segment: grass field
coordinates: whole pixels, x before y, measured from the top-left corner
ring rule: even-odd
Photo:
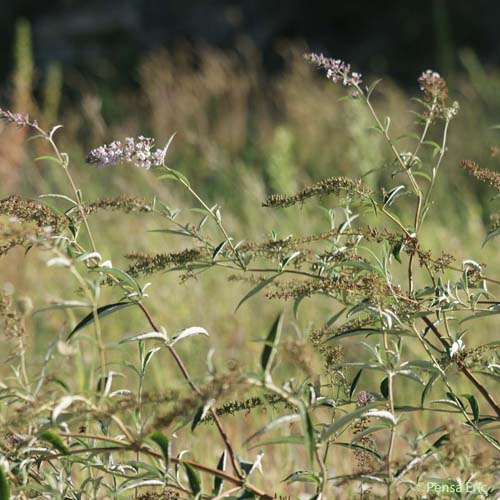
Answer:
[[[137,88],[117,91],[62,72],[63,91],[55,68],[40,99],[32,93],[32,65],[28,49],[21,44],[17,71],[1,107],[36,117],[44,128],[63,123],[57,134],[59,148],[69,154],[71,174],[86,202],[126,195],[143,198],[149,207],[158,202],[181,211],[175,221],[196,226],[206,216],[191,208],[203,208],[177,181],[159,179],[157,171],[121,166],[99,169],[85,162],[86,151],[112,140],[144,134],[155,138],[160,147],[176,132],[167,154],[167,165],[183,173],[209,206],[220,205],[224,226],[235,241],[267,241],[275,230],[278,238],[310,236],[331,229],[328,210],[337,206],[336,200],[325,196],[320,201],[277,210],[261,207],[269,193],[294,193],[323,178],[335,176],[360,177],[375,191],[401,183],[390,147],[372,127],[372,118],[360,99],[341,99],[348,91],[317,75],[302,59],[302,47],[283,48],[287,67],[277,76],[265,77],[255,54],[249,54],[246,66],[214,48],[198,53],[200,64],[195,70],[187,52],[153,54],[144,60],[137,73]],[[86,302],[80,281],[64,267],[47,266],[47,251],[18,246],[0,257],[0,274],[4,295],[12,300],[23,335],[1,339],[0,388],[4,389],[2,452],[6,456],[9,434],[31,435],[50,422],[50,413],[64,396],[75,395],[103,403],[95,389],[100,375],[107,374],[112,390],[131,389],[141,394],[140,404],[128,404],[126,398],[106,402],[109,414],[120,415],[130,432],[142,433],[157,428],[170,437],[171,457],[188,448],[191,460],[214,467],[225,446],[212,423],[200,423],[194,433],[189,426],[200,404],[166,350],[155,353],[143,382],[127,363],[136,365],[143,353],[135,343],[118,344],[121,339],[151,330],[144,316],[131,307],[100,320],[99,338],[90,326],[81,330],[69,345],[62,341],[88,312],[85,308],[46,309],[51,305],[70,300]],[[234,310],[256,282],[231,267],[188,268],[139,277],[140,285],[151,282],[145,300],[155,319],[170,333],[199,324],[211,334],[179,342],[177,350],[198,385],[215,384],[217,405],[247,401],[262,390],[238,382],[243,373],[260,371],[262,343],[277,315],[283,310],[285,319],[274,379],[293,388],[327,379],[321,352],[310,343],[310,332],[323,326],[342,306],[324,295],[303,299],[295,316],[293,302],[266,298],[265,289]],[[489,151],[498,141],[498,130],[491,127],[500,121],[500,75],[482,68],[472,53],[463,53],[463,74],[448,77],[450,99],[460,101],[460,113],[451,123],[446,153],[432,197],[434,201],[418,241],[435,254],[451,252],[459,269],[466,258],[482,264],[486,276],[499,277],[498,241],[483,244],[495,206],[494,193],[460,168],[460,161],[467,158],[495,171],[497,159]],[[478,435],[465,434],[462,412],[417,411],[407,412],[398,424],[394,462],[395,470],[413,456],[423,456],[429,441],[416,438],[434,429],[446,429],[454,439],[426,466],[430,477],[479,481],[491,489],[498,483],[498,452]],[[239,457],[254,461],[262,449],[263,473],[254,472],[251,481],[263,490],[290,498],[315,498],[315,482],[281,482],[288,474],[308,468],[307,451],[300,445],[248,447],[244,440],[269,422],[290,411],[282,401],[220,417]],[[154,211],[125,213],[122,209],[97,211],[87,218],[103,261],[110,260],[114,268],[128,268],[127,253],[172,253],[197,246],[194,239],[155,230],[176,229],[171,221]],[[75,196],[62,168],[51,161],[32,159],[50,154],[48,143],[26,140],[28,130],[0,123],[0,197],[16,194],[32,198],[51,193]],[[40,481],[40,498],[106,498],[112,490],[82,484],[102,476],[110,485],[108,456],[103,454],[101,469],[84,470],[85,461],[34,474],[28,482]],[[418,87],[403,90],[386,75],[367,75],[371,81],[384,77],[372,100],[381,116],[391,116],[391,134],[401,152],[412,150],[416,139],[407,133],[420,133],[413,113],[419,106],[408,98],[419,94]],[[80,425],[83,434],[117,436],[121,429],[77,404],[55,427],[69,441]],[[328,459],[328,477],[354,474],[364,457],[340,446],[333,447]],[[474,322],[465,338],[470,349],[498,340],[498,321],[495,315]],[[386,497],[385,486],[376,482],[363,494],[358,482],[340,482],[323,493],[323,498]],[[398,406],[419,406],[422,389],[414,380],[400,376],[391,387]],[[475,394],[483,417],[492,411],[455,365],[446,372],[456,394]],[[359,336],[343,340],[339,360],[350,362],[367,359]],[[146,483],[145,487],[112,494],[120,498],[175,498]],[[365,370],[355,391],[379,392],[382,378]],[[99,306],[121,301],[124,292],[102,284],[97,297]],[[425,350],[417,343],[407,343],[403,349],[404,359],[425,359]],[[380,215],[366,214],[365,224],[394,231],[398,228]],[[216,223],[209,218],[203,232],[214,246],[223,240]],[[407,487],[411,498],[422,494],[415,486],[400,484],[391,493],[397,499]],[[406,266],[392,265],[393,281],[406,284]],[[62,198],[43,198],[43,203],[63,211],[70,207]],[[400,199],[398,208],[404,218],[415,202],[409,196]],[[359,369],[347,366],[341,373],[349,387]],[[286,424],[283,435],[302,433],[300,421]],[[327,407],[316,410],[317,421],[335,421]],[[436,383],[428,399],[444,399],[445,387]],[[371,442],[382,453],[389,441],[385,433]],[[79,497],[60,486],[71,481],[85,492]],[[87,250],[92,246],[82,225],[78,242]],[[74,264],[85,279],[94,279],[84,262]],[[483,383],[493,396],[498,396],[496,378]],[[46,366],[43,390],[35,392],[38,374]],[[427,279],[424,268],[415,271],[416,288]],[[441,130],[437,126],[427,139],[439,142]],[[432,163],[431,148],[422,153],[423,162]],[[446,270],[442,281],[458,277],[454,270]],[[138,473],[121,468],[119,478]],[[53,349],[49,364],[43,362],[50,345]],[[17,498],[29,497],[28,491],[18,488]],[[21,485],[11,468],[10,483]],[[451,328],[456,333],[469,326],[456,324]],[[14,371],[24,361],[26,374]],[[203,475],[204,486],[212,483],[209,475]],[[104,350],[105,370],[98,359]],[[16,391],[31,397],[15,399]],[[192,485],[188,475],[180,483]],[[488,286],[493,294],[499,283]],[[143,456],[144,463],[158,462]]]

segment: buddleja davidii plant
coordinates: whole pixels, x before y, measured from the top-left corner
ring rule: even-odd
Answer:
[[[303,298],[317,294],[326,294],[346,306],[325,328],[314,331],[311,338],[331,369],[353,367],[358,369],[348,392],[350,400],[364,370],[375,370],[385,373],[378,395],[358,400],[358,408],[339,418],[336,413],[348,402],[334,398],[333,423],[318,433],[318,426],[310,424],[315,442],[315,455],[321,471],[318,475],[314,471],[294,473],[287,479],[318,482],[318,495],[325,495],[328,449],[353,423],[378,418],[382,423],[358,430],[351,444],[383,429],[389,429],[388,450],[381,454],[371,447],[359,447],[357,452],[377,457],[381,463],[368,473],[354,474],[350,478],[386,483],[389,498],[395,493],[397,484],[407,480],[405,476],[413,467],[395,467],[394,457],[397,425],[406,408],[396,405],[393,384],[395,376],[407,377],[423,385],[422,406],[431,387],[438,378],[442,379],[447,389],[447,399],[443,401],[461,412],[470,428],[479,434],[498,450],[498,440],[481,429],[478,401],[472,394],[457,395],[450,384],[445,370],[455,363],[498,416],[498,405],[483,385],[465,364],[457,361],[457,353],[463,345],[460,335],[454,338],[450,335],[446,313],[453,311],[477,311],[481,304],[498,303],[480,299],[490,298],[485,283],[496,281],[483,275],[480,266],[473,261],[464,261],[462,270],[451,266],[452,256],[445,254],[436,259],[419,245],[418,235],[431,205],[431,194],[445,153],[449,123],[459,110],[457,102],[447,107],[447,89],[445,81],[436,72],[426,71],[418,80],[424,95],[424,113],[418,115],[424,128],[412,153],[400,152],[390,135],[390,118],[382,123],[370,100],[376,84],[366,89],[361,88],[361,75],[350,72],[350,67],[341,62],[312,54],[307,59],[326,70],[328,78],[352,88],[352,97],[363,100],[372,113],[378,131],[386,138],[400,170],[406,175],[410,189],[416,200],[413,221],[407,224],[392,208],[396,199],[408,190],[405,184],[394,187],[378,198],[362,182],[344,178],[331,178],[313,185],[294,195],[271,195],[263,205],[267,207],[289,207],[314,196],[341,194],[346,198],[342,207],[346,216],[344,223],[320,235],[302,238],[275,239],[263,244],[243,244],[240,249],[274,261],[281,256],[276,274],[260,282],[243,300],[265,287],[274,285],[274,290],[266,294],[271,298],[295,299],[295,310]],[[324,345],[354,335],[382,335],[382,344],[371,345],[364,343],[372,358],[367,362],[352,362],[328,363],[329,350]],[[352,200],[359,200],[362,206],[371,206],[376,214],[382,214],[396,225],[396,232],[353,227]],[[430,360],[402,361],[403,337],[417,337]],[[408,289],[394,282],[391,271],[391,261],[402,263],[401,254],[403,250],[408,254]],[[441,146],[426,139],[430,126],[437,120],[444,121]],[[430,285],[419,288],[415,288],[414,271],[416,258],[428,274]],[[434,149],[433,163],[429,173],[418,155],[422,147],[427,145]],[[298,246],[323,240],[331,242],[331,250],[314,253]],[[445,269],[462,272],[462,276],[456,283],[443,281],[437,274]],[[359,244],[361,240],[382,244],[382,258],[377,257],[370,249]],[[284,282],[279,280],[286,273],[292,273],[309,279]],[[339,327],[330,327],[345,311],[348,321]],[[427,338],[431,331],[442,345],[437,349]],[[430,379],[426,384],[416,370],[430,372]],[[489,307],[472,315],[493,314],[493,310]],[[438,449],[446,440],[444,434],[433,445]],[[332,482],[345,481],[345,477],[331,477]],[[277,391],[276,386],[267,381],[267,389]],[[437,327],[443,323],[447,334],[442,334]],[[295,270],[284,269],[292,260]],[[280,423],[279,419],[264,429],[269,429]],[[359,255],[367,252],[372,253],[366,259]],[[302,400],[308,412],[313,409]],[[419,181],[420,177],[426,180],[426,187]],[[364,408],[368,404],[376,404],[375,408]],[[438,321],[428,319],[435,313]],[[316,401],[325,400],[318,394]],[[418,326],[421,319],[425,327]],[[490,422],[486,416],[482,423]]]
[[[164,162],[169,143],[162,149],[154,148],[154,140],[143,137],[114,142],[91,151],[88,158],[89,163],[105,166],[128,162],[139,168],[161,167],[167,170],[165,177],[173,178],[183,185],[201,205],[205,215],[213,219],[225,240],[215,248],[200,232],[205,219],[195,228],[180,225],[176,220],[176,214],[163,204],[149,206],[142,201],[125,197],[86,203],[70,171],[68,155],[59,150],[54,137],[60,125],[47,132],[28,116],[0,110],[0,118],[9,123],[34,129],[37,133],[35,138],[47,141],[55,154],[37,159],[54,162],[64,170],[73,192],[73,197],[54,193],[47,196],[69,202],[69,210],[42,217],[48,209],[34,202],[12,197],[2,202],[5,213],[34,221],[42,225],[55,216],[59,225],[40,239],[53,243],[47,246],[55,254],[46,264],[67,269],[76,280],[87,301],[78,304],[92,309],[66,336],[66,342],[72,341],[85,328],[93,324],[99,360],[99,375],[97,382],[89,380],[90,396],[74,395],[65,396],[25,418],[30,434],[20,435],[16,430],[11,434],[16,440],[16,452],[5,455],[12,461],[10,476],[17,483],[45,494],[96,494],[103,488],[115,494],[150,486],[161,486],[175,493],[205,499],[199,472],[214,476],[213,496],[223,495],[223,484],[229,485],[230,491],[265,498],[272,498],[248,481],[258,464],[247,464],[239,460],[214,408],[215,400],[194,382],[174,346],[178,342],[194,335],[209,335],[203,327],[189,327],[169,337],[165,328],[156,323],[146,305],[146,290],[126,271],[112,267],[111,261],[104,261],[98,250],[88,219],[89,215],[101,209],[115,209],[152,211],[165,217],[179,227],[177,231],[203,243],[212,253],[212,262],[226,245],[232,250],[235,261],[240,268],[246,267],[224,228],[218,207],[209,207],[191,187],[188,180],[180,173],[166,166]],[[183,458],[184,453],[171,457],[169,439],[159,430],[150,431],[151,415],[143,414],[143,387],[147,367],[160,347],[168,350],[200,406],[194,417],[192,430],[206,417],[210,416],[226,448],[216,468]],[[112,390],[113,380],[119,374],[108,370],[106,348],[101,329],[101,318],[130,306],[135,306],[141,311],[152,331],[124,338],[122,342],[137,342],[139,351],[139,366],[125,363],[138,377],[137,391]],[[34,401],[43,384],[53,345],[48,353],[35,390],[27,380],[23,399]],[[100,305],[101,288],[104,283],[115,285],[121,292],[120,300],[110,304]],[[117,411],[112,401],[127,394],[133,398],[132,413]],[[88,477],[78,487],[72,479],[71,466],[77,463],[82,465],[81,473],[88,471]],[[133,465],[121,464],[120,456],[131,452],[136,453],[138,458]],[[139,457],[162,458],[162,464],[153,467]],[[41,463],[54,464],[57,459],[61,468],[40,468]],[[90,248],[86,248],[81,237],[81,227],[85,230]],[[59,308],[75,307],[74,300],[55,305]],[[146,342],[159,342],[161,346],[146,350]],[[50,416],[39,419],[35,425],[35,416],[50,411]],[[100,429],[100,433],[86,431],[87,426]],[[73,425],[80,425],[80,433],[70,429]],[[232,473],[226,472],[226,461],[231,465]],[[186,483],[181,479],[180,468],[185,472]],[[9,486],[2,467],[2,481]],[[160,451],[155,451],[148,442],[156,444]],[[17,239],[10,246],[27,242]]]
[[[382,213],[394,223],[401,233],[396,239],[382,236],[379,241],[386,244],[383,258],[375,265],[357,262],[356,267],[362,266],[385,280],[385,300],[374,300],[374,294],[366,290],[357,297],[358,301],[345,300],[350,291],[359,289],[361,273],[345,287],[343,280],[350,275],[342,271],[330,285],[323,283],[313,286],[302,284],[281,293],[281,297],[301,299],[305,295],[328,292],[338,300],[350,306],[349,317],[362,311],[369,315],[359,324],[326,338],[326,342],[364,333],[380,333],[383,337],[383,346],[366,344],[372,355],[371,363],[342,363],[341,366],[354,366],[387,372],[381,384],[381,395],[388,400],[389,406],[390,435],[387,453],[384,457],[387,466],[386,473],[371,475],[382,478],[387,485],[389,497],[393,486],[402,479],[392,466],[397,420],[393,389],[393,378],[398,375],[406,376],[425,384],[412,367],[425,367],[433,374],[422,393],[422,405],[429,388],[440,375],[448,390],[448,402],[461,411],[470,427],[498,450],[498,440],[480,429],[478,404],[474,395],[462,395],[471,407],[470,414],[461,399],[452,389],[445,371],[462,345],[460,338],[450,340],[445,311],[476,310],[479,303],[498,303],[479,299],[489,296],[484,282],[496,280],[483,276],[480,266],[472,261],[465,261],[461,279],[456,283],[445,283],[434,275],[444,268],[461,271],[451,266],[451,256],[444,255],[438,259],[432,259],[431,254],[421,249],[418,243],[418,235],[431,204],[431,195],[439,169],[444,158],[449,123],[458,110],[458,104],[447,107],[447,87],[440,75],[428,70],[418,79],[424,95],[424,114],[418,115],[423,121],[423,130],[412,153],[400,153],[390,135],[390,119],[380,120],[370,100],[376,84],[366,89],[361,88],[361,76],[350,72],[350,67],[342,62],[313,54],[307,57],[310,61],[327,70],[328,78],[354,89],[352,97],[363,100],[370,110],[376,123],[376,130],[385,137],[402,172],[406,174],[411,189],[416,199],[413,224],[405,224],[390,207],[398,196],[405,192],[406,186],[400,185],[384,193],[382,201],[370,196],[375,213]],[[438,119],[444,120],[442,145],[431,143],[437,155],[429,175],[422,167],[422,162],[417,155],[425,143],[430,125]],[[430,362],[418,361],[401,362],[402,335],[416,335],[430,358]],[[401,263],[400,251],[404,248],[408,254],[408,292],[392,282],[389,264],[391,257]],[[272,195],[264,205],[286,207],[303,200],[305,193],[318,194],[317,185],[311,191],[306,190],[294,196]],[[463,363],[458,363],[460,369],[473,384],[498,416],[498,405],[482,384]],[[415,256],[427,271],[431,282],[430,286],[415,290],[414,277]],[[333,423],[325,433],[329,436],[334,434],[339,422],[345,423],[358,417],[355,411]],[[431,331],[438,339],[443,349],[437,357],[431,350],[432,346],[426,336]],[[417,180],[421,176],[429,182],[425,188]],[[447,332],[444,336],[437,328],[443,322]],[[495,313],[490,309],[479,311],[479,315]],[[353,380],[353,388],[359,380],[361,369]],[[420,317],[426,326],[423,331],[418,325]],[[432,322],[428,316],[437,314],[437,322]],[[398,339],[389,343],[389,333]],[[426,299],[429,289],[435,297]],[[344,266],[349,268],[353,263],[346,261]],[[371,231],[364,230],[366,240]],[[327,270],[325,279],[332,279]],[[363,435],[380,429],[374,428]],[[316,333],[316,342],[321,344]],[[324,273],[326,266],[320,265]],[[344,289],[347,293],[338,293]]]

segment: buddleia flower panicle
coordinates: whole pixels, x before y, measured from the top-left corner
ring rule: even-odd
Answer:
[[[166,269],[170,267],[187,265],[192,263],[209,255],[207,249],[203,247],[198,247],[172,253],[154,254],[135,253],[127,254],[126,258],[135,261],[132,265],[128,267],[126,272],[132,276],[145,275],[152,274]]]
[[[36,120],[32,120],[28,114],[14,113],[9,110],[4,110],[0,107],[0,120],[10,124],[14,124],[20,127],[27,126],[37,128],[38,124]]]
[[[429,111],[428,116],[431,120],[440,117],[450,120],[457,115],[459,108],[458,102],[453,102],[451,106],[447,107],[446,102],[448,98],[448,87],[446,82],[439,73],[438,73],[429,69],[424,71],[418,79],[419,86],[424,95],[424,100],[429,106]]]
[[[47,227],[51,228],[55,232],[59,231],[67,225],[67,219],[54,213],[50,208],[32,199],[24,199],[16,195],[12,195],[8,197],[0,200],[0,215],[4,215],[9,216],[24,222],[32,222],[39,228]]]
[[[0,323],[3,339],[18,339],[24,336],[25,332],[24,322],[21,315],[15,306],[14,302],[11,297],[4,291],[0,289]]]
[[[148,169],[154,166],[162,166],[164,158],[164,149],[156,148],[154,139],[140,136],[136,139],[128,136],[123,142],[116,140],[110,143],[91,150],[87,156],[87,163],[91,164],[97,167],[103,167],[112,166],[120,164],[131,164],[136,167]]]
[[[480,181],[485,183],[497,190],[500,190],[500,173],[484,168],[480,167],[478,163],[470,160],[461,160],[461,166],[473,176]]]
[[[326,57],[322,54],[311,53],[305,55],[305,59],[319,68],[326,70],[328,79],[335,83],[342,83],[345,87],[358,86],[362,81],[362,74],[355,72],[351,72],[350,64],[345,63],[339,59],[334,59]]]
[[[123,195],[117,197],[100,199],[94,202],[86,203],[83,207],[85,214],[88,215],[96,212],[102,210],[122,211],[126,213],[135,212],[151,212],[153,209],[152,204],[146,201],[146,199],[133,196]]]
[[[305,200],[312,197],[333,194],[337,195],[343,193],[348,196],[352,197],[363,198],[367,197],[371,194],[372,190],[360,180],[356,180],[345,177],[332,177],[318,182],[291,196],[278,194],[273,194],[266,199],[263,204],[264,207],[287,207],[292,206]]]

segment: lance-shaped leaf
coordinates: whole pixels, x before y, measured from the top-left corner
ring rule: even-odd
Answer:
[[[221,491],[222,493],[223,480],[220,476],[215,476],[214,480],[214,484],[212,492],[213,497],[220,495]],[[227,455],[227,450],[224,450],[218,462],[217,466],[217,470],[221,471],[225,471],[226,469]]]
[[[356,374],[351,384],[349,394],[350,399],[352,399],[352,396],[356,388],[360,378],[363,372],[363,369],[360,369]]]
[[[237,306],[235,310],[235,313],[240,308],[242,304],[269,284],[276,278],[281,274],[278,273],[262,281],[249,291],[240,301]]]
[[[136,304],[133,302],[120,302],[116,303],[110,304],[97,308],[97,317],[101,318],[112,313],[116,312],[116,311]],[[93,312],[87,315],[84,319],[80,321],[70,333],[67,338],[68,342],[77,332],[93,322],[94,322],[95,318]]]
[[[282,480],[282,482],[290,483],[297,482],[305,482],[319,484],[320,482],[319,477],[316,473],[308,471],[295,471]]]
[[[190,327],[179,331],[175,334],[169,343],[170,346],[173,346],[177,342],[181,340],[190,336],[203,334],[201,335],[209,336],[208,332],[204,328],[197,326],[193,326],[195,327]]]
[[[304,429],[304,444],[306,448],[309,464],[312,465],[314,458],[314,454],[316,446],[314,427],[308,411],[304,407],[301,411]]]
[[[183,463],[190,487],[193,494],[195,497],[201,490],[201,480],[199,475],[197,471],[188,463],[183,462]]]
[[[474,395],[468,394],[461,394],[461,396],[465,397],[469,402],[473,415],[475,424],[476,423],[477,423],[479,419],[479,406],[477,400]]]
[[[159,446],[162,452],[164,459],[165,464],[165,468],[168,469],[170,460],[170,443],[168,438],[160,431],[153,431],[148,437]]]
[[[283,321],[283,313],[280,313],[276,319],[267,337],[265,345],[261,355],[261,366],[265,374],[267,375],[270,373],[272,366],[277,350],[277,346],[280,339]]]
[[[282,416],[272,421],[260,429],[245,440],[244,444],[245,444],[254,439],[277,427],[294,422],[299,421],[301,418],[300,414],[294,413],[296,414],[291,414]]]
[[[215,403],[215,399],[210,399],[210,400],[206,402],[203,406],[200,407],[196,413],[191,426],[191,430],[194,431],[197,426],[204,418],[213,406]]]
[[[38,435],[39,439],[48,443],[51,445],[61,453],[65,455],[69,454],[70,452],[69,448],[65,444],[59,435],[58,435],[53,431],[49,430],[45,430]]]
[[[158,340],[166,343],[168,341],[168,337],[165,333],[153,331],[154,332],[149,332],[125,338],[119,341],[121,343],[125,343],[137,341],[152,340]]]
[[[356,419],[361,418],[367,413],[369,409],[375,407],[372,405],[366,405],[338,418],[330,425],[324,430],[321,436],[321,441],[325,441],[333,434],[337,431],[349,424]]]
[[[7,476],[2,467],[0,465],[0,500],[9,500],[10,498],[10,487],[9,482],[7,478]]]

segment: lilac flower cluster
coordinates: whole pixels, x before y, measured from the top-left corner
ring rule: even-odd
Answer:
[[[357,402],[356,403],[357,407],[361,407],[365,406],[374,401],[375,401],[375,397],[370,393],[366,391],[360,391],[358,394]]]
[[[87,156],[87,162],[95,165],[99,167],[111,166],[122,163],[129,163],[139,168],[144,168],[148,169],[152,166],[160,166],[163,162],[164,150],[155,147],[154,139],[139,136],[137,140],[128,136],[123,143],[117,140],[105,145],[101,146],[90,151]]]
[[[424,71],[418,79],[418,82],[420,86],[420,91],[424,91],[427,89],[434,89],[432,88],[438,89],[442,84],[443,79],[441,78],[440,74],[429,69]]]
[[[0,108],[0,119],[8,123],[12,123],[17,125],[21,127],[22,126],[28,126],[36,128],[38,125],[36,120],[31,120],[28,114],[23,115],[20,113],[14,113],[8,110],[4,110]]]
[[[350,65],[345,63],[338,59],[327,58],[322,54],[309,53],[305,56],[306,60],[320,68],[327,70],[327,78],[336,83],[340,82],[346,87],[359,85],[362,81],[360,73],[352,72]]]

